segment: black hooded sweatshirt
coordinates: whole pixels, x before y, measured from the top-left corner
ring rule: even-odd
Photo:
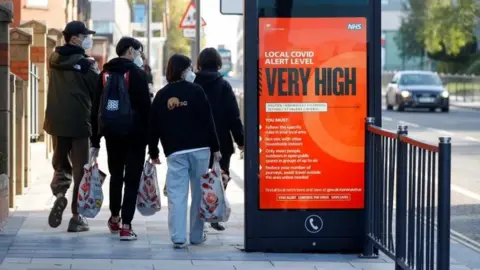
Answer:
[[[94,97],[91,117],[92,127],[92,135],[91,139],[92,147],[100,148],[100,140],[103,135],[99,133],[98,122],[98,116],[100,104],[100,100],[103,93],[103,73],[108,72],[114,72],[125,73],[129,70],[129,92],[132,109],[134,113],[134,120],[133,127],[128,136],[139,144],[146,145],[148,141],[148,125],[151,103],[147,74],[140,68],[131,61],[127,59],[118,57],[111,60],[103,66],[103,70],[100,74],[96,91]]]
[[[239,107],[235,95],[229,82],[225,80],[219,72],[215,70],[202,70],[196,74],[195,83],[200,85],[204,90],[210,103],[218,137],[220,144],[220,151],[225,154],[230,154],[234,153],[234,148],[232,136],[238,146],[244,146],[244,129],[240,116]]]

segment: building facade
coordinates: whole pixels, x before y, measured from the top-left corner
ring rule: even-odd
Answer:
[[[236,60],[234,67],[234,73],[236,77],[243,77],[244,55],[244,49],[243,51],[244,45],[244,23],[243,16],[239,16],[237,26],[236,49],[237,53]]]
[[[386,71],[390,70],[411,69],[419,68],[420,59],[414,59],[407,61],[400,57],[398,46],[396,46],[395,37],[397,34],[401,24],[402,18],[404,16],[405,0],[377,0],[381,1],[382,7],[382,41],[383,46],[382,53],[382,65]],[[243,16],[240,15],[237,26],[237,57],[235,67],[235,72],[236,76],[242,76],[243,72],[243,38],[244,34],[243,23]]]
[[[131,34],[131,8],[127,0],[90,0],[92,30],[97,32],[96,36],[101,37],[105,37],[109,42],[109,46],[107,54],[107,60],[116,56],[114,47],[122,36],[126,36]]]
[[[81,17],[83,21],[88,22],[88,18],[89,0],[12,0],[0,0],[0,2],[13,2],[14,8],[14,19],[12,26],[18,26],[23,23],[31,20],[35,20],[46,24],[48,28],[62,29],[69,20],[76,20]]]

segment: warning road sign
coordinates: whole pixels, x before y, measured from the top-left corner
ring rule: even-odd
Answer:
[[[179,24],[179,28],[195,28],[196,24],[195,16],[196,14],[196,8],[193,2],[189,2],[191,3],[188,5],[186,10]],[[202,26],[205,26],[206,24],[205,20],[202,17]]]

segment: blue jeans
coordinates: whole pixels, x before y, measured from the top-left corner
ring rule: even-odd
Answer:
[[[186,238],[187,230],[186,226],[187,220],[187,212],[189,185],[192,193],[191,197],[190,218],[190,242],[194,244],[201,243],[203,240],[204,222],[200,219],[199,209],[202,198],[200,178],[208,171],[210,152],[209,148],[191,152],[171,155],[167,158],[167,166],[168,166],[166,178],[168,198],[168,222],[171,239],[173,243],[186,243]]]

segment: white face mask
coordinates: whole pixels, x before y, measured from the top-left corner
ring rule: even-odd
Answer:
[[[184,78],[185,81],[193,83],[196,77],[195,73],[193,71],[187,70],[189,71],[186,71]]]
[[[82,42],[82,48],[86,50],[88,50],[92,48],[93,46],[93,39],[91,37],[87,36]]]
[[[139,55],[137,56],[136,56],[133,62],[139,67],[142,68],[144,64],[142,57]]]

